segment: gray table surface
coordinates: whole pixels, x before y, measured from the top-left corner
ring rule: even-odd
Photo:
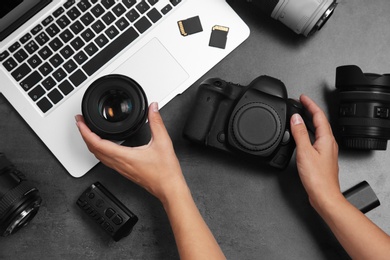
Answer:
[[[305,192],[298,177],[294,157],[286,170],[280,171],[261,165],[243,161],[231,155],[193,145],[181,137],[184,124],[191,111],[191,106],[199,83],[209,77],[220,77],[229,81],[246,84],[259,75],[268,75],[279,78],[286,84],[289,96],[297,98],[302,92],[309,95],[326,111],[336,132],[337,100],[335,93],[335,70],[338,65],[357,64],[366,72],[389,73],[390,5],[389,0],[342,0],[330,20],[320,32],[309,38],[298,36],[282,25],[259,13],[239,7],[237,11],[248,24],[251,30],[249,39],[205,75],[189,89],[166,105],[161,111],[195,201],[205,219],[228,259],[348,259],[347,255],[322,220],[309,205]],[[113,171],[100,164],[81,179],[72,178],[6,100],[0,95],[0,150],[5,153],[40,191],[43,198],[43,203],[38,214],[28,226],[12,236],[0,239],[0,259],[177,259],[178,255],[173,235],[166,214],[158,201],[145,191]],[[340,182],[342,191],[364,180],[369,182],[381,201],[381,206],[368,213],[368,217],[389,234],[390,198],[389,151],[359,152],[340,149]],[[95,181],[100,181],[130,208],[140,219],[130,236],[118,242],[113,241],[80,211],[75,202],[83,190]],[[132,145],[147,142],[150,136],[146,125]]]

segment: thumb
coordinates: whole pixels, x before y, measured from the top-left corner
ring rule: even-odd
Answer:
[[[169,139],[169,136],[166,129],[160,114],[159,111],[157,102],[153,102],[149,107],[148,118],[149,123],[153,140],[159,140],[167,138]]]
[[[291,117],[290,121],[291,131],[297,147],[297,149],[299,149],[304,148],[302,149],[308,148],[312,146],[311,143],[309,136],[308,131],[304,122],[300,114],[295,114]]]

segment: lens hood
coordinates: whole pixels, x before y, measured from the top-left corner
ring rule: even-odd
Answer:
[[[374,87],[385,87],[384,90],[388,89],[390,92],[390,74],[383,74],[383,75],[371,73],[364,73],[358,66],[354,65],[346,65],[344,66],[340,66],[336,68],[336,88],[343,90],[348,90],[350,89],[359,90],[359,88]]]
[[[146,95],[143,89],[137,82],[130,78],[122,75],[113,74],[101,77],[91,84],[83,96],[82,105],[82,113],[89,129],[104,139],[121,141],[127,139],[140,129],[146,121],[147,115],[147,107],[148,103]]]

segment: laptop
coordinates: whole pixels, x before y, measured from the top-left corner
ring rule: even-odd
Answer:
[[[81,177],[98,163],[97,159],[89,152],[74,123],[74,116],[81,113],[81,101],[84,93],[90,84],[97,79],[108,74],[121,74],[132,78],[142,86],[150,102],[158,101],[160,108],[185,90],[245,40],[250,32],[246,25],[224,0],[2,0],[0,5],[0,91],[72,176]]]

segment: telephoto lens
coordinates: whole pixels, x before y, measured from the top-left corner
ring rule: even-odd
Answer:
[[[127,139],[138,131],[146,122],[148,101],[146,95],[141,87],[137,82],[130,78],[122,75],[108,75],[98,79],[92,83],[85,93],[82,102],[82,113],[88,127],[95,133],[104,139],[120,141]]]
[[[3,153],[0,153],[0,235],[5,237],[16,232],[29,223],[37,213],[41,204],[42,199],[41,198],[38,190],[32,184],[28,182],[23,174],[15,168],[13,164],[9,161]]]
[[[228,0],[228,2],[236,3],[243,2],[247,2],[252,4],[262,12],[281,22],[298,34],[301,34],[305,36],[309,36],[320,30],[332,15],[337,5],[337,0]]]

